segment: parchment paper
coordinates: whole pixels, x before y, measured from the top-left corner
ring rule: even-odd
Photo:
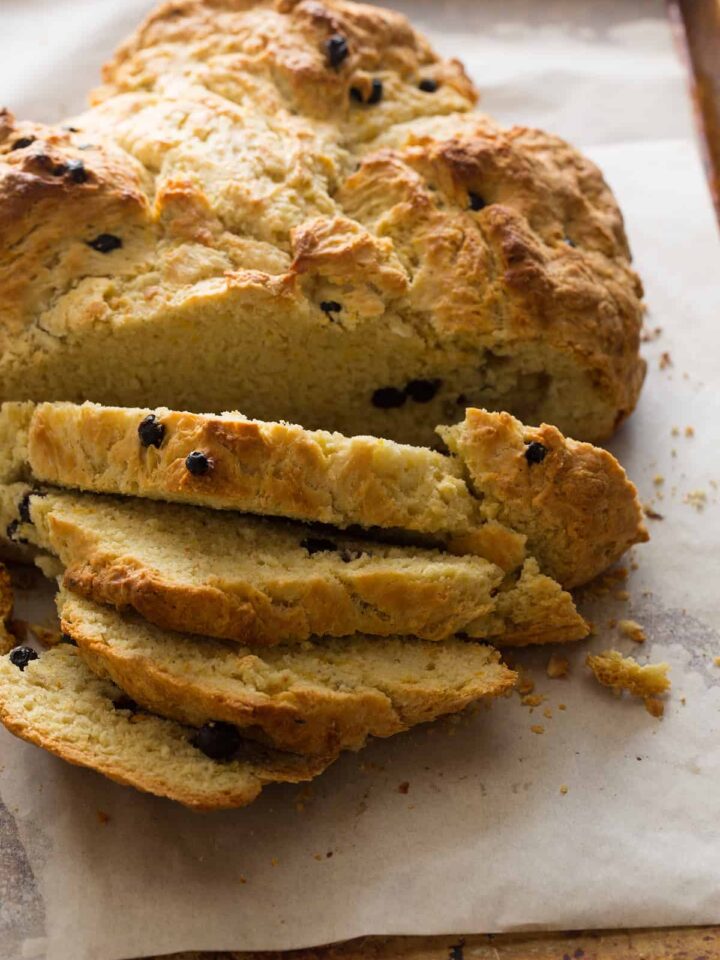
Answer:
[[[273,787],[246,811],[197,816],[65,764],[2,733],[0,739],[0,959],[47,956],[51,960],[109,960],[184,949],[283,949],[369,934],[410,934],[720,922],[720,680],[718,527],[720,336],[720,245],[692,133],[682,69],[674,56],[662,0],[579,2],[407,2],[401,5],[447,54],[463,57],[484,93],[484,107],[504,120],[547,126],[586,147],[620,197],[650,310],[647,325],[663,333],[645,348],[651,368],[638,410],[611,445],[663,520],[650,521],[652,542],[632,552],[638,568],[604,596],[587,596],[583,605],[597,625],[597,636],[561,651],[573,661],[569,680],[546,678],[547,648],[517,657],[548,699],[533,711],[516,696],[459,722],[442,722],[344,757],[310,788]],[[3,0],[0,99],[21,114],[51,120],[79,108],[103,58],[150,4],[142,0]],[[586,674],[585,653],[612,645],[639,657],[670,662],[673,688],[663,720],[652,719],[639,703],[616,699]],[[607,624],[624,616],[644,624],[649,640],[640,648]],[[37,603],[33,593],[21,596],[21,609]]]

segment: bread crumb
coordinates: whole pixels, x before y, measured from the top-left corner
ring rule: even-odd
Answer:
[[[720,667],[720,656],[718,656],[714,658],[714,662],[713,660],[715,666]]]
[[[274,857],[272,857],[270,862],[273,867],[278,866],[279,862],[278,858]]]
[[[664,516],[655,510],[651,504],[645,503],[643,506],[643,510],[645,515],[648,519],[659,520],[663,520]]]
[[[552,653],[548,661],[546,669],[547,676],[552,679],[566,677],[569,671],[569,659]]]
[[[566,704],[562,703],[558,704],[558,709],[562,711],[564,711],[567,709]]]
[[[689,438],[693,437],[695,436],[695,432],[694,427],[689,425],[685,427],[685,436]]]
[[[399,793],[404,795],[408,794],[410,787],[409,781],[405,781],[398,784],[397,790]]]
[[[534,681],[526,675],[521,674],[520,678],[516,687],[517,692],[520,694],[531,694],[535,687]]]
[[[633,620],[627,619],[619,620],[618,627],[621,634],[631,640],[637,643],[644,643],[647,638],[643,628],[640,624]]]
[[[654,476],[653,480],[653,484],[657,486],[664,484],[665,480],[664,476],[658,474]]]
[[[616,618],[612,618],[608,620],[608,627],[612,629],[613,629],[617,626],[617,622],[618,622]]]
[[[641,342],[646,343],[656,340],[662,334],[662,327],[657,326],[653,328],[649,328],[643,327],[641,334]]]
[[[671,684],[667,674],[669,668],[667,663],[641,665],[631,657],[625,657],[617,650],[608,650],[596,655],[588,655],[586,663],[600,684],[612,688],[618,695],[624,690],[646,701],[668,690]],[[657,708],[652,704],[646,708],[651,712]]]
[[[649,697],[644,699],[644,704],[645,708],[650,715],[656,718],[662,717],[664,713],[664,703],[655,697]]]
[[[111,819],[110,815],[106,812],[98,808],[97,813],[97,818],[100,824],[105,825],[109,823]]]
[[[705,491],[699,489],[697,490],[691,491],[683,496],[683,502],[688,504],[699,512],[702,512],[707,501],[707,495]]]
[[[680,435],[680,431],[678,427],[677,426],[673,426],[671,430],[671,436],[676,437]]]
[[[535,707],[541,705],[545,699],[544,695],[540,694],[531,694],[523,697],[521,701],[524,706]]]
[[[663,351],[660,356],[659,362],[659,366],[660,370],[664,370],[673,365],[671,356],[668,351]]]
[[[547,719],[552,719],[553,715],[552,710],[550,707],[546,707],[543,712],[543,716]]]
[[[537,724],[530,727],[531,731],[536,734],[543,734],[545,731],[544,725]]]
[[[313,853],[313,858],[317,861],[321,861],[324,859],[321,853],[315,853],[314,855]]]
[[[560,791],[559,789],[560,794],[565,795],[568,793],[568,786],[564,784],[560,786]]]

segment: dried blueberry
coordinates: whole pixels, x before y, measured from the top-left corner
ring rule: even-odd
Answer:
[[[470,191],[468,194],[470,210],[475,211],[480,211],[487,205],[485,200],[480,194]]]
[[[435,396],[442,383],[441,379],[426,380],[418,379],[410,381],[406,386],[405,392],[412,400],[418,403],[426,403],[431,401]]]
[[[577,248],[577,244],[568,236],[564,236],[564,243],[569,246],[573,248]]]
[[[192,474],[196,476],[206,475],[212,469],[213,463],[212,459],[202,452],[197,450],[191,452],[186,458],[185,463],[187,470]]]
[[[334,34],[325,42],[325,47],[328,65],[336,70],[349,55],[349,50],[346,38],[339,34]]]
[[[88,179],[88,174],[85,168],[83,161],[79,160],[73,160],[68,162],[67,167],[67,172],[74,183],[85,183]]]
[[[17,532],[20,525],[20,520],[14,519],[6,526],[6,537],[9,541],[23,544],[28,542],[25,538],[17,536]]]
[[[340,558],[344,563],[348,563],[358,559],[364,556],[372,556],[367,550],[353,550],[346,548],[340,552]]]
[[[77,133],[80,132],[79,128],[67,125],[65,125],[60,128],[67,132],[73,133]]]
[[[141,422],[138,427],[138,435],[142,445],[146,447],[153,446],[157,448],[161,446],[165,433],[165,427],[154,414],[148,414]]]
[[[310,555],[320,552],[330,552],[338,550],[337,544],[331,540],[323,538],[314,538],[310,537],[300,541],[300,546],[307,550]]]
[[[198,729],[191,739],[191,744],[211,759],[216,760],[229,760],[237,750],[240,744],[240,737],[236,728],[228,723],[210,721]]]
[[[369,105],[376,105],[382,99],[383,93],[383,82],[375,77],[372,81],[370,94],[365,102]]]
[[[91,241],[87,241],[87,245],[98,252],[105,254],[109,253],[117,249],[122,247],[123,243],[122,239],[114,235],[104,233],[99,235]]]
[[[338,312],[342,310],[342,304],[336,301],[322,301],[320,304],[320,309],[328,315],[333,312]]]
[[[138,704],[130,697],[126,694],[121,694],[117,699],[113,701],[113,707],[117,710],[126,710],[132,713],[136,713],[138,710]]]
[[[26,646],[21,646],[14,648],[10,654],[10,661],[23,672],[25,668],[31,661],[38,659],[38,653],[30,647]]]
[[[351,87],[349,91],[349,95],[352,100],[358,103],[364,103],[362,92],[359,87]]]
[[[18,507],[18,511],[20,522],[25,523],[31,523],[30,510],[30,498],[33,492],[27,492],[20,501]]]
[[[31,145],[37,139],[33,136],[28,137],[23,137],[18,139],[12,144],[11,148],[12,150],[23,149]]]
[[[380,409],[388,409],[402,407],[406,400],[406,393],[394,387],[385,387],[375,390],[372,396],[372,405]]]
[[[435,79],[431,78],[424,78],[419,81],[418,87],[421,91],[429,93],[437,92],[436,91],[438,88],[438,83]]]
[[[72,636],[66,633],[61,633],[61,642],[73,646],[77,646],[76,642]]]
[[[541,442],[533,441],[528,443],[524,454],[528,464],[532,465],[541,463],[544,459],[548,451],[546,447]]]

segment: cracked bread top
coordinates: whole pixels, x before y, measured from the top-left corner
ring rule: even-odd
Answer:
[[[8,239],[0,265],[0,312],[8,317],[2,370],[5,397],[68,398],[213,409],[237,406],[254,415],[428,442],[434,422],[450,419],[458,401],[507,406],[531,420],[546,419],[583,438],[605,437],[633,407],[645,372],[638,354],[641,285],[632,271],[620,213],[597,168],[560,139],[524,127],[505,130],[472,110],[476,94],[459,64],[439,58],[400,15],[378,8],[331,0],[288,3],[190,0],[162,5],[109,63],[92,109],[64,129],[17,122],[6,112],[0,124],[0,233]],[[307,361],[288,378],[279,377],[304,346]],[[122,359],[115,370],[100,360],[114,344]],[[339,37],[347,52],[338,60],[328,46]]]

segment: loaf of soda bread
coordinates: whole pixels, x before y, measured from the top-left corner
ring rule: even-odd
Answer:
[[[638,353],[642,306],[619,209],[598,168],[557,137],[525,127],[504,128],[475,111],[476,93],[458,61],[441,59],[399,13],[341,0],[176,0],[161,5],[112,58],[88,111],[60,127],[0,116],[0,399],[68,400],[204,411],[242,409],[248,416],[423,444],[433,443],[435,423],[453,423],[466,406],[506,409],[530,423],[550,422],[579,440],[606,438],[635,405],[646,368]]]

